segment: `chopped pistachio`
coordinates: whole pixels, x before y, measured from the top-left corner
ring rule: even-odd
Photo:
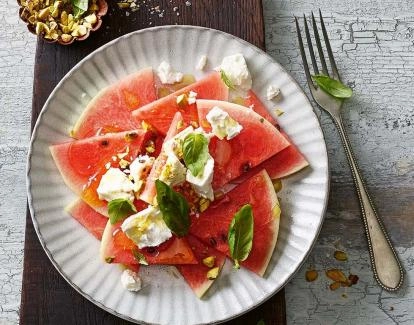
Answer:
[[[284,111],[278,108],[274,110],[276,111],[275,112],[277,116],[280,116],[284,114]]]
[[[199,202],[199,210],[200,212],[204,212],[209,206],[210,204],[210,200],[209,200],[205,198],[201,198]]]
[[[39,19],[44,20],[49,16],[50,12],[50,10],[48,6],[47,8],[45,8],[39,11],[38,16]]]
[[[95,14],[93,14],[95,13],[91,14],[85,17],[84,20],[84,21],[93,25],[94,24],[97,22],[97,18]]]
[[[214,266],[216,257],[214,256],[211,256],[204,258],[202,261],[203,264],[208,267],[211,268]]]
[[[220,269],[219,267],[215,267],[211,269],[207,272],[207,277],[209,280],[213,280],[216,279],[219,273]]]
[[[186,94],[182,94],[178,96],[177,95],[176,102],[180,107],[182,107],[188,104],[187,96]]]
[[[276,193],[278,193],[282,188],[282,183],[280,179],[274,179],[273,181],[272,179],[273,186]]]
[[[336,260],[341,261],[347,261],[348,257],[347,259],[347,254],[345,252],[337,250],[337,251],[334,252],[334,256]]]

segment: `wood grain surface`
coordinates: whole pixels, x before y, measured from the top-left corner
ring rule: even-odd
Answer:
[[[176,23],[183,24],[204,26],[219,29],[242,38],[259,47],[264,49],[264,35],[262,5],[260,0],[245,0],[233,1],[211,0],[202,0],[192,1],[192,11],[186,11],[186,4],[174,5],[170,0],[158,2],[161,10],[173,11],[177,17],[170,16],[162,17],[153,14],[150,8],[143,8],[126,16],[124,11],[120,9],[114,4],[110,4],[110,9],[108,14],[104,19],[103,27],[97,32],[93,33],[87,41],[76,43],[67,47],[46,43],[40,40],[37,44],[35,63],[32,110],[32,128],[45,101],[55,86],[66,73],[80,60],[96,48],[117,37],[132,31],[152,26],[172,24]],[[65,280],[59,275],[46,256],[37,237],[29,214],[27,214],[26,223],[22,296],[20,314],[20,324],[128,324],[128,323],[100,309],[84,298],[67,284]],[[284,289],[272,298],[256,309],[227,324],[255,324],[262,319],[266,324],[282,324],[286,322],[285,310]]]

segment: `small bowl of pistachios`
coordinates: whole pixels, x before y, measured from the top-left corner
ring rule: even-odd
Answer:
[[[106,0],[17,0],[20,7],[19,12],[20,18],[26,23],[30,32],[41,37],[46,41],[52,43],[56,42],[63,45],[67,45],[71,44],[76,40],[80,41],[85,39],[89,36],[90,32],[98,29],[102,23],[102,17],[107,13],[108,7]]]

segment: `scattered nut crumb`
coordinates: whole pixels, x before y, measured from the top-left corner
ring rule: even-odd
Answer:
[[[336,260],[341,261],[347,261],[347,254],[343,251],[337,250],[334,252],[334,256]]]
[[[315,281],[318,277],[318,272],[315,270],[309,270],[307,271],[306,272],[306,276],[305,274],[306,280],[307,282],[311,282]]]

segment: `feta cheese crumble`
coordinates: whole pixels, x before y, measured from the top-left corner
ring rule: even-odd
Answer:
[[[168,62],[164,61],[162,61],[157,70],[157,74],[163,84],[173,84],[179,82],[181,82],[183,78],[183,73],[175,71]]]
[[[150,205],[149,207],[125,219],[121,226],[122,230],[128,238],[129,238],[140,248],[157,246],[169,239],[173,235],[165,223],[162,217],[160,210]]]
[[[267,100],[271,100],[280,96],[280,89],[277,87],[273,85],[269,85],[267,89],[266,95],[267,99]]]
[[[192,91],[190,91],[188,95],[188,100],[187,98],[188,104],[195,104],[196,102],[196,98],[198,94],[196,92]]]
[[[247,90],[251,89],[252,85],[252,78],[248,69],[247,64],[243,55],[239,53],[225,57],[224,57],[221,64],[216,70],[220,71],[224,71],[225,74],[233,86],[238,86],[243,90]]]
[[[207,63],[207,57],[206,55],[202,55],[199,60],[196,66],[196,69],[200,71],[204,70],[205,67]]]
[[[97,189],[97,192],[100,200],[104,200],[109,201],[116,199],[126,199],[132,201],[134,200],[134,185],[128,178],[120,169],[116,168],[109,168],[105,174],[101,177],[100,183]]]
[[[192,174],[190,170],[187,170],[186,177],[187,182],[191,184],[195,192],[199,195],[212,201],[214,200],[214,194],[212,186],[212,182],[214,173],[214,159],[209,154],[209,157],[204,168],[203,172],[199,175],[197,177]]]
[[[130,174],[132,177],[134,181],[134,191],[137,192],[141,189],[142,186],[144,181],[148,175],[151,169],[154,162],[155,158],[147,155],[140,155],[130,164],[129,169]],[[124,170],[125,174],[126,170]]]
[[[186,180],[186,167],[184,166],[173,152],[167,152],[167,159],[159,177],[159,179],[165,183],[170,186],[174,186],[178,185],[182,183]]]
[[[206,116],[207,121],[211,124],[212,129],[212,133],[218,137],[221,140],[225,138],[228,140],[230,140],[239,134],[243,128],[240,124],[229,116],[229,114],[217,106],[214,106]]]
[[[142,286],[141,280],[137,273],[132,271],[128,269],[127,269],[125,270],[124,270],[121,276],[121,283],[123,287],[129,291],[136,292],[140,290]]]

